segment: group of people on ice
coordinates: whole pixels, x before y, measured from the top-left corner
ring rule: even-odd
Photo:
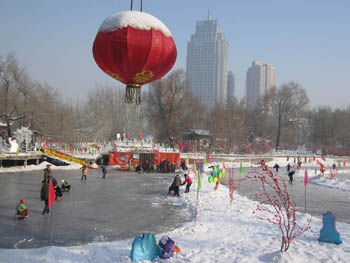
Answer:
[[[183,183],[179,174],[176,175],[169,189],[168,193],[169,195],[180,196],[179,192],[180,186],[185,185],[186,183],[186,188],[185,193],[188,193],[192,184],[192,180],[189,175],[188,172],[184,173],[183,172],[184,179]]]
[[[46,168],[44,170],[44,177],[42,182],[41,195],[41,201],[45,201],[45,205],[44,209],[42,213],[43,215],[50,212],[49,205],[49,193],[50,181],[51,179],[54,188],[56,201],[58,197],[63,197],[62,192],[70,192],[71,188],[71,186],[68,181],[64,179],[60,182],[62,182],[61,188],[58,184],[57,181],[51,174],[51,166],[49,163]]]
[[[293,184],[293,177],[295,173],[295,168],[295,167],[292,166],[288,163],[286,167],[287,171],[287,174],[289,178],[289,183],[292,184]],[[277,174],[278,172],[280,167],[278,163],[276,163],[273,167],[276,171]],[[296,168],[298,169],[302,168],[301,167],[301,163],[300,165],[299,162]]]
[[[50,212],[49,205],[49,197],[50,181],[52,181],[53,186],[55,193],[56,201],[58,197],[63,197],[62,192],[70,192],[71,188],[71,186],[67,180],[64,179],[60,182],[62,183],[61,188],[58,184],[57,181],[51,174],[51,166],[49,163],[44,170],[44,172],[40,194],[41,201],[45,201],[45,206],[43,211],[42,213],[43,215]],[[23,219],[28,218],[28,208],[23,199],[21,199],[17,205],[16,208],[16,213],[15,215],[17,219]]]

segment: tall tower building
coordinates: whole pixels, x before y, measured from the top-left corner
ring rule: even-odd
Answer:
[[[233,101],[234,99],[235,82],[235,80],[234,75],[232,71],[228,71],[227,86],[227,101],[228,103]]]
[[[247,73],[246,86],[246,104],[248,109],[253,109],[259,106],[260,98],[265,94],[266,94],[269,89],[275,86],[275,70],[273,66],[268,64],[264,64],[259,61],[253,61],[252,66],[248,69]]]
[[[198,21],[196,25],[196,30],[195,34],[191,35],[191,39],[188,43],[187,48],[187,63],[186,67],[187,81],[187,85],[192,94],[196,97],[205,105],[210,108],[214,107],[216,103],[226,103],[227,99],[227,82],[228,60],[228,54],[229,46],[217,20],[211,20],[208,14],[208,19],[203,21]]]

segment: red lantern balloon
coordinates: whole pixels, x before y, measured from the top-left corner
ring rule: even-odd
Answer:
[[[163,76],[172,68],[176,60],[177,52],[175,44],[169,29],[158,19],[146,13],[135,11],[125,11],[113,15],[107,18],[102,24],[97,34],[93,44],[93,56],[98,66],[107,74],[113,78],[127,85],[125,101],[131,103],[135,100],[136,104],[140,104],[141,92],[141,85],[160,79]]]

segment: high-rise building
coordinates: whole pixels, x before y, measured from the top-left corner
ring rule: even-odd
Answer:
[[[216,103],[224,104],[227,100],[227,82],[228,60],[228,54],[229,46],[217,20],[211,20],[208,14],[208,19],[203,21],[198,21],[196,25],[196,30],[195,34],[191,35],[191,39],[188,43],[187,48],[187,63],[186,67],[187,81],[187,85],[192,94],[196,97],[205,105],[210,108],[214,107]]]
[[[234,99],[235,82],[235,80],[234,75],[232,71],[228,71],[227,89],[227,101],[228,103],[233,101]]]
[[[252,66],[248,69],[247,73],[246,86],[246,105],[248,109],[253,109],[259,106],[260,98],[265,94],[266,94],[269,89],[275,86],[275,68],[268,64],[264,64],[259,61],[253,61]]]

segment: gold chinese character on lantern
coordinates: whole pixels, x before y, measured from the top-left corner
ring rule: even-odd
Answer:
[[[125,80],[116,73],[111,72],[113,71],[108,70],[107,69],[106,73],[113,78],[120,81],[121,81]]]
[[[154,75],[152,71],[148,70],[144,70],[140,73],[136,73],[134,79],[133,77],[134,82],[139,83],[144,83],[149,81]]]

